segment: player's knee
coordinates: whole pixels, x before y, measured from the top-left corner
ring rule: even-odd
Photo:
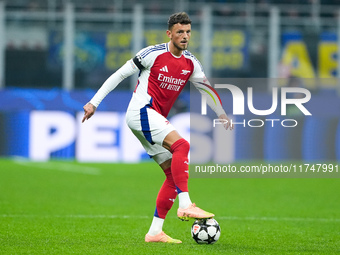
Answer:
[[[188,141],[183,138],[182,138],[178,140],[171,146],[171,152],[173,153],[179,151],[184,154],[188,154],[190,149],[190,145]]]

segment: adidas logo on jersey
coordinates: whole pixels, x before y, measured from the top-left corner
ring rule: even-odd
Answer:
[[[160,71],[167,72],[168,72],[168,70],[167,66],[164,66],[164,67],[160,69]]]

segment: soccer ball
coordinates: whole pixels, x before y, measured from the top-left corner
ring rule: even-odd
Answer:
[[[194,240],[199,244],[212,244],[216,242],[219,239],[220,235],[220,227],[218,223],[215,219],[197,219],[193,224],[191,230],[191,234]]]

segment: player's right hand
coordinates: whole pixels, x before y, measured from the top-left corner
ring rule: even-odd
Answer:
[[[84,116],[82,120],[82,124],[85,120],[87,120],[92,117],[96,110],[96,107],[90,103],[86,103],[88,104],[84,105],[83,110],[84,108]]]
[[[228,129],[232,130],[234,129],[234,125],[233,124],[227,116],[226,114],[221,114],[219,117],[219,119],[227,120],[226,121],[225,125],[224,123],[224,127],[227,131]]]

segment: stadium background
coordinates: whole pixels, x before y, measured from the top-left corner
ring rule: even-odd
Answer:
[[[181,10],[187,11],[193,20],[193,34],[189,49],[200,59],[208,77],[221,78],[282,78],[281,86],[302,86],[312,91],[313,95],[309,107],[315,109],[313,118],[300,117],[302,127],[292,130],[279,128],[271,129],[238,128],[234,133],[232,156],[226,161],[251,160],[340,160],[339,90],[340,60],[337,56],[339,51],[340,17],[339,1],[282,1],[276,0],[250,1],[197,1],[179,0],[171,2],[106,0],[66,1],[57,0],[41,1],[15,1],[0,1],[0,112],[0,156],[5,157],[17,156],[35,160],[47,160],[51,158],[106,162],[138,162],[148,158],[126,127],[124,120],[124,113],[136,81],[136,76],[127,79],[102,102],[94,119],[85,125],[81,125],[82,106],[88,101],[107,77],[144,46],[168,41],[165,33],[167,17],[172,13]],[[188,127],[189,89],[185,89],[170,115],[171,120],[185,137],[189,138]],[[254,88],[256,92],[255,101],[271,102],[270,86],[264,82]],[[330,107],[320,107],[327,101]]]
[[[144,152],[125,124],[124,115],[136,78],[127,79],[103,101],[93,119],[81,125],[82,107],[92,96],[105,79],[143,46],[165,41],[166,20],[172,12],[184,10],[189,13],[193,21],[193,33],[190,48],[202,62],[209,77],[224,79],[243,78],[235,83],[245,90],[248,80],[254,89],[255,107],[267,109],[271,106],[270,78],[282,78],[274,81],[281,86],[304,86],[314,94],[306,107],[313,113],[313,118],[300,116],[290,108],[289,118],[297,119],[302,125],[294,129],[272,128],[237,128],[228,134],[231,139],[225,146],[230,155],[222,158],[237,167],[241,165],[259,166],[263,164],[299,165],[325,162],[334,169],[340,157],[339,98],[338,78],[340,74],[338,38],[340,29],[339,0],[247,0],[239,1],[177,0],[173,1],[89,0],[0,0],[0,254],[240,254],[340,254],[340,190],[339,179],[330,174],[323,178],[314,171],[304,172],[302,178],[282,175],[239,178],[205,178],[189,178],[190,198],[204,209],[214,212],[222,230],[220,240],[214,245],[197,245],[191,237],[190,230],[193,221],[181,222],[176,217],[177,201],[167,217],[164,227],[165,233],[184,242],[178,246],[143,242],[152,220],[157,193],[165,178],[161,170]],[[187,86],[170,115],[171,121],[186,139],[190,137],[189,99],[194,95]],[[210,131],[196,129],[208,144],[223,143]],[[227,109],[231,109],[231,101],[227,94],[222,97]],[[207,127],[207,118],[197,126],[203,129]],[[245,118],[259,118],[248,114]]]

